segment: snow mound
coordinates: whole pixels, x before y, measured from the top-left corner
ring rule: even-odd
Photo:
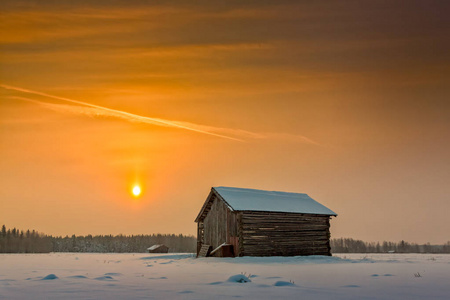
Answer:
[[[70,276],[67,278],[80,279],[85,279],[89,278],[83,275],[73,275],[75,276]]]
[[[103,275],[108,276],[121,276],[124,274],[120,273],[116,273],[112,272],[110,273],[106,273]]]
[[[42,280],[54,280],[59,278],[54,274],[50,274],[41,279]]]
[[[362,286],[356,285],[346,285],[341,287],[352,288],[359,288]]]
[[[278,281],[274,283],[274,286],[295,286],[295,284],[291,282],[283,281]]]
[[[93,279],[96,279],[94,280],[107,281],[114,281],[115,279],[113,277],[106,275],[105,276],[101,276]]]
[[[242,283],[251,282],[251,280],[246,276],[242,274],[239,274],[228,277],[230,278],[226,281],[231,282],[235,282]]]

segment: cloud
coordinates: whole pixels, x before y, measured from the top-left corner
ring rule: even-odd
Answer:
[[[165,119],[147,117],[105,107],[67,98],[51,95],[49,94],[17,87],[1,84],[0,87],[7,89],[51,98],[76,104],[79,105],[71,105],[55,104],[36,100],[22,97],[10,97],[12,98],[32,102],[43,106],[50,109],[62,112],[68,112],[78,114],[87,115],[93,117],[110,117],[117,118],[132,122],[136,122],[149,124],[166,127],[172,127],[196,132],[237,141],[242,141],[241,139],[218,133],[222,132],[250,137],[263,137],[248,131],[225,128],[220,128],[196,124],[188,122],[165,120]]]
[[[281,139],[291,141],[298,141],[309,144],[318,145],[318,143],[304,136],[282,133],[274,133],[262,134],[240,129],[227,128],[204,125],[189,122],[169,120],[138,115],[119,110],[96,105],[85,102],[27,89],[8,85],[0,84],[1,88],[50,98],[75,104],[77,105],[59,104],[51,103],[23,97],[11,96],[10,98],[34,103],[55,111],[66,113],[71,113],[80,115],[84,115],[92,117],[110,117],[125,120],[130,122],[134,122],[148,124],[165,127],[169,127],[187,130],[218,137],[242,142],[244,138],[249,139]]]

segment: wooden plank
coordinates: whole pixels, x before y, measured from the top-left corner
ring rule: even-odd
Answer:
[[[238,212],[236,215],[237,225],[238,234],[239,244],[239,251],[234,250],[238,253],[235,254],[239,256],[243,256],[245,255],[243,242],[244,238],[244,236],[242,228],[242,212]]]
[[[271,221],[265,220],[243,220],[243,224],[250,226],[258,224],[270,226],[279,225],[328,225],[326,221],[317,221],[297,220],[286,220],[280,219],[278,220],[269,220]]]
[[[243,240],[244,255],[260,256],[283,255],[329,255],[329,216],[270,212],[242,212],[241,224]]]
[[[234,257],[234,254],[233,245],[229,244],[222,244],[215,249],[211,251],[210,256],[221,257]]]
[[[256,246],[250,247],[246,247],[246,251],[247,253],[256,252],[270,252],[291,253],[303,253],[307,252],[311,254],[313,254],[319,252],[324,252],[328,251],[328,248],[324,246],[320,247],[313,247],[309,246],[299,247],[291,247],[287,248],[279,247],[264,247],[266,248],[259,247],[255,245]]]
[[[276,246],[268,247],[261,247],[261,245],[250,245],[246,246],[246,251],[260,251],[273,250],[277,250],[287,252],[295,251],[297,252],[306,251],[311,249],[315,249],[319,250],[320,249],[327,250],[327,247],[324,245],[320,246],[304,245],[300,247],[301,246],[297,246],[287,247],[285,248]]]
[[[327,224],[326,220],[313,220],[293,219],[281,219],[283,218],[272,219],[268,220],[267,218],[265,219],[259,219],[261,220],[253,219],[244,219],[243,222],[245,224],[250,224],[248,225],[255,224],[267,224],[271,225],[276,224],[288,224],[292,223],[297,224],[308,224],[327,225]]]
[[[264,219],[270,220],[279,219],[290,219],[309,220],[314,220],[329,219],[329,217],[325,216],[313,215],[291,214],[269,214],[265,213],[259,214],[253,214],[245,212],[243,213],[246,214],[242,217],[247,220],[255,219],[253,220]]]
[[[255,246],[262,248],[267,247],[267,248],[280,247],[280,248],[285,247],[291,247],[296,248],[313,246],[311,247],[327,247],[328,243],[327,241],[299,241],[291,242],[275,241],[271,241],[271,242],[264,245],[261,245],[261,243],[253,241],[244,241],[245,248]]]
[[[306,231],[251,231],[243,230],[243,234],[244,233],[246,237],[257,236],[267,236],[274,237],[278,236],[287,237],[285,238],[292,236],[323,236],[327,237],[328,236],[325,230],[321,231],[314,230]]]
[[[241,211],[247,216],[256,216],[254,217],[261,216],[268,216],[268,215],[272,217],[277,216],[296,216],[312,218],[319,217],[330,218],[331,216],[330,215],[314,214],[295,213],[289,212],[280,212],[260,211]]]
[[[295,236],[277,235],[278,236],[272,235],[258,235],[254,234],[256,235],[246,235],[244,240],[246,241],[253,240],[265,240],[263,239],[272,240],[286,240],[290,241],[301,240],[327,240],[328,238],[324,235],[299,235]]]
[[[247,233],[258,232],[277,232],[281,233],[286,232],[306,232],[304,233],[313,232],[324,232],[329,228],[324,226],[318,227],[272,227],[274,228],[266,227],[262,227],[258,228],[254,227],[249,227],[243,226],[243,230]]]
[[[203,244],[201,247],[200,251],[199,252],[198,257],[208,257],[210,254],[212,250],[212,246],[210,245]]]

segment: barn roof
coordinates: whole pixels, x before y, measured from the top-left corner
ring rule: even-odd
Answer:
[[[225,202],[232,211],[257,211],[280,212],[327,215],[332,216],[337,216],[337,214],[323,205],[319,203],[304,193],[295,193],[249,189],[229,187],[213,187],[205,203],[196,220],[196,222],[204,218],[209,210],[208,205],[213,195],[215,194]]]
[[[146,249],[149,250],[154,250],[161,247],[168,247],[162,244],[157,244],[152,246]]]

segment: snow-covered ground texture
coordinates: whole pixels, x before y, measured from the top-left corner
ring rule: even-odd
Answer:
[[[226,299],[233,298],[258,299],[450,299],[450,255],[430,254],[338,254],[331,257],[312,256],[306,257],[253,257],[231,258],[196,258],[191,254],[108,254],[78,253],[53,253],[49,254],[0,254],[0,299]]]

